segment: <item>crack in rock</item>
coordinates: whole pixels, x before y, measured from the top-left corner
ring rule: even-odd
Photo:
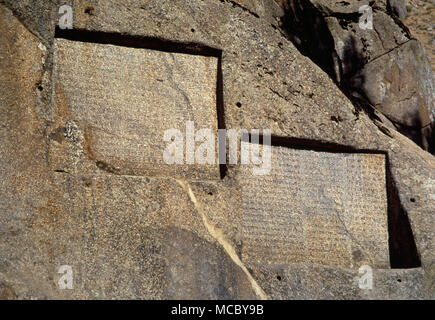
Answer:
[[[206,215],[203,210],[200,203],[197,200],[190,186],[187,182],[180,180],[176,180],[179,185],[186,191],[195,208],[201,216],[205,227],[212,237],[215,238],[236,265],[240,267],[246,275],[254,291],[258,297],[262,300],[268,300],[269,298],[253,277],[240,259],[235,250],[228,240],[225,237],[222,231],[213,224]]]

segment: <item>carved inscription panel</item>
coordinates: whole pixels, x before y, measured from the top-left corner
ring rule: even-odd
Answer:
[[[387,198],[385,176],[385,156],[378,154],[346,153],[332,153],[293,149],[281,147],[272,147],[272,169],[269,175],[255,176],[248,166],[242,166],[240,180],[242,187],[242,207],[243,211],[242,226],[243,242],[242,257],[245,262],[279,264],[307,263],[355,268],[367,263],[373,267],[389,267],[387,212]]]
[[[55,42],[54,69],[53,77],[55,82],[54,95],[56,106],[56,121],[74,136],[68,140],[73,146],[57,141],[52,142],[51,148],[52,164],[55,168],[83,173],[96,172],[100,169],[120,174],[137,175],[179,175],[194,178],[219,178],[219,164],[195,165],[177,164],[168,166],[163,160],[163,152],[168,143],[163,141],[164,131],[173,128],[179,130],[184,136],[187,121],[194,121],[195,129],[206,128],[217,133],[216,92],[218,58],[214,57],[119,46],[107,44],[88,43],[57,38]]]

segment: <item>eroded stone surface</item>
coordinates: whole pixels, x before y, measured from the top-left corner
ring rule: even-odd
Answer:
[[[318,265],[303,265],[299,264],[287,265],[269,265],[249,264],[255,271],[255,275],[270,297],[274,299],[286,299],[289,295],[297,299],[383,299],[386,295],[395,300],[412,299],[433,299],[430,294],[426,294],[427,287],[424,282],[424,272],[421,268],[409,269],[373,269],[373,290],[361,290],[358,286],[358,282],[361,276],[357,270],[327,267]],[[306,295],[306,291],[310,291],[311,295]]]
[[[412,127],[426,127],[431,125],[435,118],[435,88],[432,79],[432,71],[421,46],[416,40],[411,40],[395,50],[378,58],[378,59],[365,65],[358,76],[361,84],[370,100],[382,112],[395,122],[399,123]]]
[[[369,5],[370,1],[366,0],[348,1],[326,0],[311,0],[312,4],[318,9],[322,11],[326,15],[331,15],[335,13],[339,13],[346,14],[358,12],[360,7],[365,5]]]
[[[287,0],[283,2],[287,11],[284,21],[284,26],[293,42],[336,80],[342,89],[356,104],[377,109],[394,122],[400,132],[408,136],[424,149],[433,153],[432,133],[434,125],[434,99],[433,95],[434,79],[430,64],[422,47],[412,36],[406,26],[393,14],[385,1],[371,2],[372,28],[361,28],[359,7],[368,3],[364,1],[351,0],[347,1]]]
[[[61,140],[64,132],[74,132],[74,121],[67,122],[68,114],[56,114],[50,99],[42,98],[50,93],[51,77],[44,80],[42,90],[37,89],[42,70],[50,71],[54,24],[57,20],[57,1],[33,0],[4,1],[34,34],[25,29],[7,9],[7,19],[0,19],[4,32],[0,34],[2,58],[0,106],[1,161],[0,216],[0,296],[7,298],[180,298],[256,298],[245,274],[231,261],[223,248],[208,232],[185,191],[171,179],[154,179],[142,176],[116,176],[108,172],[103,176],[57,173],[48,164],[53,138]],[[226,128],[270,128],[275,135],[337,143],[351,148],[380,150],[387,153],[392,177],[397,187],[401,204],[408,215],[422,264],[421,268],[404,270],[374,269],[375,278],[373,290],[368,294],[357,287],[358,270],[307,264],[276,265],[245,263],[250,273],[270,298],[310,298],[348,299],[376,297],[386,299],[434,297],[434,243],[433,239],[435,203],[435,159],[405,137],[372,121],[362,110],[358,112],[322,70],[301,54],[268,19],[256,16],[228,1],[205,0],[201,1],[163,0],[145,2],[137,1],[86,0],[73,2],[74,28],[153,37],[186,43],[193,42],[222,50],[222,75]],[[235,248],[235,254],[241,256],[243,247],[241,187],[237,179],[240,166],[230,166],[225,179],[189,182],[201,208],[220,234]],[[59,290],[57,269],[62,264],[71,264],[75,273],[75,290]],[[48,46],[44,56],[38,46],[41,40]],[[75,159],[73,152],[66,155],[67,162]]]
[[[385,268],[389,267],[387,217],[387,196],[385,180],[385,155],[331,153],[291,149],[283,147],[272,147],[272,170],[268,176],[254,175],[249,171],[250,167],[244,168],[241,179],[243,216],[242,221],[243,232],[242,239],[243,243],[242,256],[245,261],[275,264],[309,263],[352,268],[366,264]]]
[[[217,134],[216,86],[217,82],[217,58],[195,55],[163,52],[155,50],[124,47],[113,45],[81,42],[62,39],[55,39],[55,47],[54,70],[56,115],[65,123],[63,127],[53,129],[50,154],[53,169],[71,172],[91,173],[103,170],[119,174],[161,176],[187,176],[195,178],[219,178],[219,169],[218,164],[198,166],[169,165],[164,162],[163,153],[165,149],[172,141],[163,141],[165,130],[174,129],[180,130],[185,139],[186,121],[193,121],[197,128],[206,128]],[[183,138],[181,145],[186,144]]]

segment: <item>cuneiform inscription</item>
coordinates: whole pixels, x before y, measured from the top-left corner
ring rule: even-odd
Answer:
[[[269,176],[253,176],[247,167],[241,167],[240,182],[242,186],[242,207],[243,211],[242,226],[243,241],[242,258],[248,262],[276,264],[307,263],[356,268],[363,264],[379,267],[389,267],[387,216],[387,198],[385,178],[385,155],[379,154],[318,152],[280,147],[272,147],[272,169]]]
[[[164,132],[169,129],[184,130],[187,121],[193,121],[197,127],[210,129],[217,133],[216,91],[218,58],[214,57],[119,46],[108,44],[88,43],[57,38],[55,44],[54,69],[56,116],[60,127],[72,122],[77,128],[79,138],[73,141],[77,145],[77,152],[60,149],[56,142],[52,143],[52,158],[55,168],[81,172],[98,171],[98,168],[121,174],[138,175],[179,175],[194,178],[219,178],[219,168],[217,164],[194,166],[166,165],[163,158],[163,152],[166,145],[164,141]],[[77,156],[82,150],[84,153],[83,157]]]

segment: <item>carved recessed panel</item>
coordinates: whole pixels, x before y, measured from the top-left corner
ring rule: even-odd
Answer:
[[[179,130],[185,136],[186,121],[194,121],[196,129],[207,128],[217,133],[216,92],[218,58],[214,57],[119,46],[115,45],[83,42],[56,38],[55,43],[54,72],[54,99],[56,107],[55,115],[57,126],[54,136],[59,138],[51,140],[51,161],[53,169],[84,173],[94,173],[102,170],[118,174],[137,175],[170,176],[175,175],[193,178],[219,178],[219,164],[197,165],[177,164],[169,165],[164,162],[163,152],[169,143],[162,140],[165,130],[173,128]]]
[[[354,268],[366,264],[378,267],[389,268],[387,212],[387,199],[385,169],[385,156],[380,154],[344,153],[334,153],[292,149],[281,147],[272,147],[272,169],[269,175],[253,175],[250,166],[241,167],[242,201],[243,216],[242,223],[243,244],[242,255],[244,261],[273,264],[307,263]]]

